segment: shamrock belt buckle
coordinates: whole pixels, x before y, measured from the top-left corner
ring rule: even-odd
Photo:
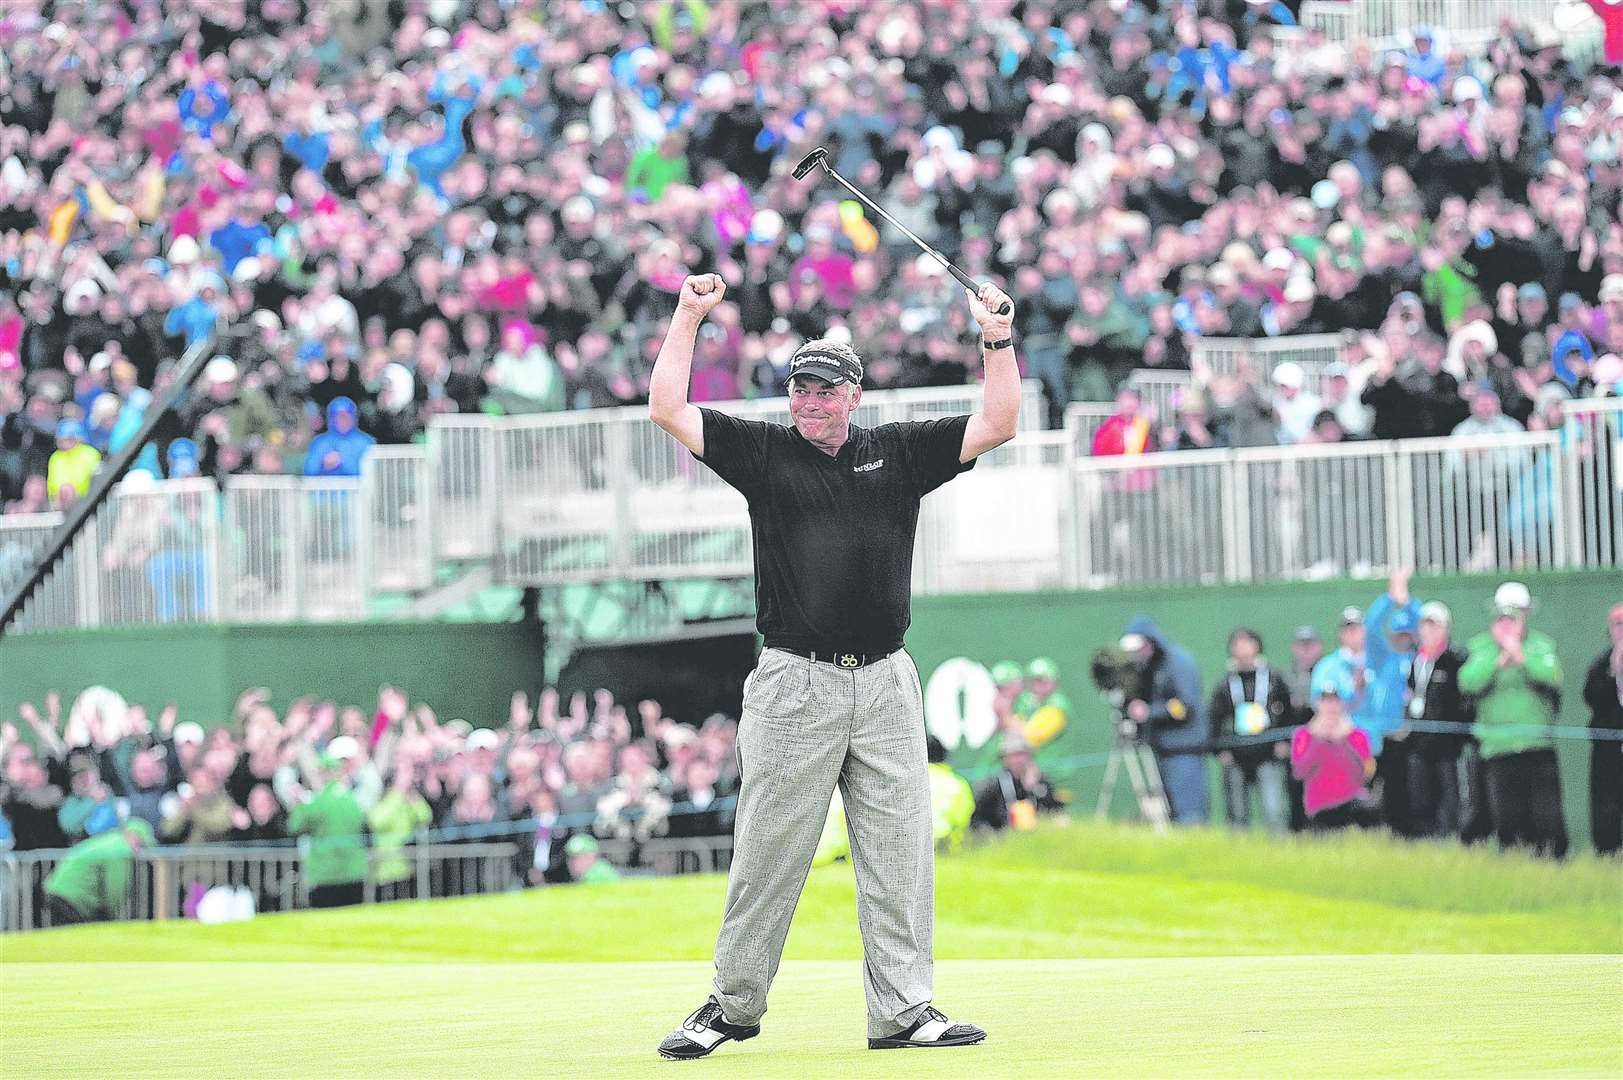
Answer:
[[[844,653],[839,655],[838,661],[841,666],[847,668],[855,668],[859,666],[859,659],[856,654]]]

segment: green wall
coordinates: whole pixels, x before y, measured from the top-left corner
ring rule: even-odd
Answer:
[[[1063,750],[1064,756],[1108,750],[1112,742],[1107,706],[1093,689],[1087,662],[1095,648],[1118,639],[1132,614],[1149,613],[1169,637],[1192,651],[1201,665],[1204,694],[1224,667],[1227,635],[1241,624],[1259,631],[1275,664],[1288,664],[1290,632],[1299,624],[1313,624],[1333,649],[1337,616],[1345,605],[1367,606],[1385,587],[1381,581],[1338,581],[1193,588],[1165,587],[1088,592],[974,595],[916,598],[907,642],[925,684],[939,664],[958,656],[988,664],[1004,659],[1025,661],[1040,654],[1054,657],[1062,671],[1061,686],[1076,708],[1078,729]],[[1589,717],[1580,693],[1587,665],[1606,647],[1606,614],[1611,605],[1623,599],[1623,575],[1597,573],[1523,575],[1537,603],[1531,624],[1554,637],[1566,676],[1562,723],[1587,726]],[[1499,578],[1440,578],[1415,578],[1410,589],[1420,600],[1443,600],[1452,610],[1457,642],[1487,629],[1489,599]],[[1567,827],[1575,842],[1588,844],[1588,743],[1562,742],[1560,752]],[[1067,778],[1074,798],[1092,811],[1103,769],[1093,765]],[[956,749],[953,762],[971,768],[995,761],[994,747]],[[1124,780],[1118,787],[1113,808],[1123,814],[1131,805]],[[1215,813],[1222,814],[1215,768],[1212,775]]]
[[[89,685],[107,685],[153,710],[176,699],[184,717],[211,724],[226,718],[238,692],[250,686],[268,686],[279,709],[297,694],[313,694],[370,709],[380,683],[398,684],[446,718],[461,716],[483,725],[504,723],[512,690],[539,688],[544,646],[537,628],[514,623],[460,624],[373,623],[361,625],[188,627],[9,635],[0,641],[0,718],[13,718],[20,700],[40,701],[49,687],[71,699]],[[1363,581],[916,598],[908,643],[925,682],[940,663],[961,656],[989,665],[996,660],[1054,656],[1078,714],[1063,752],[1072,756],[1110,748],[1106,707],[1091,687],[1086,664],[1095,647],[1116,640],[1129,616],[1145,611],[1200,660],[1207,689],[1223,667],[1226,637],[1233,626],[1248,625],[1261,632],[1277,664],[1287,662],[1290,630],[1310,622],[1332,643],[1336,616],[1348,604],[1366,605],[1384,588],[1381,582]],[[1623,597],[1623,575],[1585,573],[1525,575],[1538,604],[1533,624],[1554,637],[1568,677],[1563,722],[1588,725],[1580,694],[1583,672],[1605,644],[1605,611]],[[1450,604],[1459,640],[1486,628],[1487,606],[1496,578],[1415,579],[1414,595]],[[1587,842],[1587,744],[1563,743],[1561,753],[1568,828],[1576,840]],[[1103,770],[1091,765],[1068,779],[1078,803],[1091,808]],[[970,766],[992,760],[993,748],[956,751],[954,761]],[[1116,809],[1125,813],[1130,801],[1118,790]]]
[[[476,724],[498,725],[507,722],[509,697],[516,688],[536,692],[543,680],[543,643],[536,628],[516,623],[486,624],[375,623],[334,625],[198,626],[9,635],[0,642],[0,717],[14,718],[19,700],[41,702],[47,689],[58,689],[66,704],[89,685],[105,685],[146,706],[153,717],[166,701],[176,700],[183,718],[211,725],[227,718],[238,694],[247,687],[267,686],[278,710],[296,696],[310,694],[371,710],[380,684],[393,684],[431,705],[443,720],[461,716]]]

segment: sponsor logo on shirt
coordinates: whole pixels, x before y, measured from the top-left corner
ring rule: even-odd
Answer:
[[[862,473],[874,471],[883,467],[885,463],[883,458],[861,465],[854,466],[852,471],[856,473]]]

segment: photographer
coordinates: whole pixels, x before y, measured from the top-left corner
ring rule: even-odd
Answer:
[[[1282,675],[1272,670],[1263,654],[1263,642],[1257,633],[1244,627],[1233,630],[1228,643],[1230,662],[1227,677],[1214,688],[1209,704],[1211,744],[1222,763],[1227,820],[1231,825],[1245,829],[1250,824],[1250,799],[1253,788],[1259,797],[1264,826],[1271,832],[1285,832],[1290,816],[1284,759],[1289,755],[1288,733],[1293,721],[1290,692]]]
[[[1209,816],[1209,795],[1206,782],[1204,756],[1207,750],[1207,728],[1201,716],[1200,672],[1192,655],[1185,649],[1164,639],[1154,621],[1141,615],[1130,620],[1119,646],[1134,658],[1140,675],[1137,695],[1130,695],[1125,707],[1126,716],[1135,723],[1154,753],[1174,824],[1204,824]]]

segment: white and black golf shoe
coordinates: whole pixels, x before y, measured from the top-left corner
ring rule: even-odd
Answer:
[[[661,1056],[670,1059],[692,1059],[706,1056],[718,1046],[729,1040],[744,1041],[754,1037],[760,1033],[760,1025],[739,1025],[728,1022],[724,1017],[720,1005],[713,1001],[708,1001],[683,1021],[682,1025],[663,1040],[658,1049]]]
[[[952,1021],[932,1006],[926,1006],[912,1026],[885,1037],[869,1038],[868,1043],[870,1049],[965,1046],[986,1040],[987,1032],[971,1023]]]

